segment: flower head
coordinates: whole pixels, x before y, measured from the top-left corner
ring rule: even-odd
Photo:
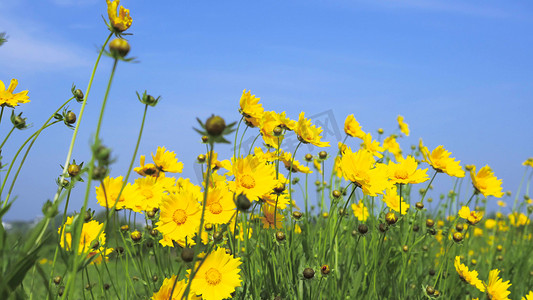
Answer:
[[[400,212],[400,198],[397,192],[397,189],[395,185],[391,185],[391,187],[387,189],[387,191],[383,198],[383,200],[391,210],[393,210],[397,212]],[[406,214],[408,209],[410,205],[402,201],[401,204],[401,214],[404,215]]]
[[[490,167],[486,164],[476,175],[476,168],[474,165],[470,171],[472,182],[476,191],[482,194],[486,197],[490,195],[500,198],[503,196],[502,187],[501,188],[502,181],[501,179],[497,179],[494,174]]]
[[[488,295],[491,300],[502,300],[509,299],[508,296],[511,293],[508,290],[511,285],[508,281],[504,282],[499,276],[499,269],[494,269],[489,272],[489,279],[486,285],[486,291]]]
[[[377,193],[382,194],[385,189],[390,186],[390,183],[387,176],[387,166],[379,163],[375,165],[375,160],[372,154],[368,151],[364,149],[359,149],[356,153],[352,152],[350,148],[347,148],[340,160],[339,166],[342,171],[343,177],[348,181],[354,182],[357,186],[361,187],[364,194],[371,196],[376,196]]]
[[[526,161],[525,161],[521,164],[525,166],[533,167],[533,157],[528,158]]]
[[[250,155],[244,158],[240,158],[235,160],[232,167],[232,173],[235,177],[235,180],[228,183],[230,190],[236,193],[237,195],[243,193],[250,201],[254,201],[263,195],[271,192],[276,185],[275,172],[274,165],[264,163],[266,162],[252,155]]]
[[[242,95],[240,99],[240,107],[239,111],[245,119],[248,125],[255,127],[259,126],[264,113],[264,109],[259,102],[260,98],[256,98],[255,95],[251,95],[251,91],[246,92],[244,89]]]
[[[371,134],[367,133],[362,136],[363,144],[362,142],[361,147],[372,153],[375,157],[381,158],[384,156],[380,153],[384,151],[384,148],[380,146],[380,145],[379,141],[373,140]]]
[[[311,120],[305,118],[305,113],[301,111],[299,118],[296,129],[296,132],[300,141],[304,143],[309,143],[319,147],[325,147],[329,146],[329,142],[320,141],[322,137],[320,135],[323,131],[320,127],[316,127],[316,125],[311,125]]]
[[[427,169],[417,169],[418,164],[412,156],[408,156],[407,158],[401,160],[397,163],[392,162],[394,161],[389,161],[388,168],[388,176],[392,183],[406,184],[409,183],[413,184],[418,183],[424,182],[428,180]]]
[[[356,205],[355,203],[351,205],[354,215],[358,220],[363,222],[366,221],[369,215],[369,213],[367,207],[365,207],[363,202],[361,199]]]
[[[468,267],[460,263],[460,256],[456,256],[455,258],[454,265],[457,272],[462,280],[474,286],[480,290],[481,292],[485,292],[485,287],[482,282],[478,277],[478,272],[474,270],[470,271],[469,271]]]
[[[30,102],[28,95],[27,97],[28,90],[17,93],[13,93],[18,84],[18,79],[12,79],[7,89],[6,88],[4,83],[0,79],[0,106],[6,106],[15,107],[22,103],[26,103]]]
[[[239,274],[241,262],[239,258],[235,258],[231,255],[227,254],[224,248],[218,248],[218,249],[209,254],[203,261],[196,264],[197,272],[191,283],[191,292],[201,297],[206,300],[220,300],[230,298],[236,287],[240,286],[242,281]],[[187,270],[187,276],[190,276],[191,270]]]
[[[106,240],[105,234],[103,231],[104,224],[98,222],[98,221],[93,220],[88,222],[83,223],[82,229],[79,242],[78,251],[78,255],[86,255],[88,259],[93,259],[93,262],[98,263],[102,261],[102,258],[107,256],[114,249],[108,248],[104,253],[104,247]],[[58,228],[58,234],[61,234],[60,241],[60,246],[68,251],[72,251],[72,241],[71,228],[74,218],[72,217],[68,217],[64,225]]]
[[[445,149],[440,145],[430,153],[427,147],[422,146],[421,151],[424,157],[423,161],[429,164],[438,172],[444,172],[450,176],[459,177],[464,177],[465,173],[460,165],[460,161],[455,161],[455,158],[450,157],[451,153]]]
[[[200,223],[201,213],[201,207],[198,198],[198,194],[191,190],[187,189],[175,194],[164,195],[163,198],[160,210],[160,219],[156,224],[157,230],[163,234],[163,239],[159,242],[163,245],[167,246],[172,246],[172,240],[178,241],[187,237],[193,237]]]
[[[392,135],[388,137],[383,141],[383,148],[393,154],[397,160],[401,159],[402,151],[399,144],[396,139],[396,135]]]
[[[260,217],[260,221],[261,220],[263,224],[263,228],[282,228],[282,222],[284,218],[284,217],[281,213],[281,209],[274,207],[276,206],[268,205],[263,205],[262,208],[263,216]]]
[[[151,300],[178,300],[182,299],[182,298],[187,286],[186,280],[177,281],[176,275],[174,275],[170,278],[165,278],[159,290],[152,295]],[[190,293],[187,299],[202,299],[191,293]],[[172,293],[172,297],[170,298],[171,293]]]
[[[468,223],[472,225],[476,225],[481,220],[483,216],[483,212],[481,212],[471,211],[468,206],[464,206],[459,210],[458,214],[460,218],[466,219]]]
[[[158,147],[155,157],[152,152],[152,158],[158,170],[164,172],[177,173],[181,173],[183,169],[183,163],[178,161],[175,152],[167,151],[165,147]]]
[[[103,180],[101,185],[96,188],[96,197],[99,204],[104,207],[111,208],[115,206],[116,209],[129,208],[134,210],[140,200],[140,196],[132,185],[128,183],[121,192],[123,184],[123,180],[122,175],[116,178],[112,178],[108,176]],[[120,193],[120,199],[118,197]]]
[[[229,222],[232,218],[235,213],[235,203],[233,200],[233,193],[229,191],[226,187],[217,187],[208,191],[206,202],[205,217],[205,222],[213,224],[225,224]]]
[[[129,10],[124,8],[123,6],[119,6],[120,0],[106,0],[107,4],[107,9],[110,22],[112,27],[118,32],[122,32],[128,29],[132,24],[132,18],[130,17]]]
[[[516,227],[522,226],[526,225],[530,223],[530,221],[527,215],[526,215],[522,213],[514,212],[508,216],[509,218],[510,224]]]
[[[404,117],[400,115],[398,115],[397,120],[399,125],[400,131],[406,135],[407,136],[409,136],[410,132],[409,129],[408,124],[404,122]]]
[[[353,137],[357,137],[362,139],[365,133],[362,130],[362,126],[358,123],[353,114],[348,116],[347,117],[344,124],[344,130],[346,134]]]

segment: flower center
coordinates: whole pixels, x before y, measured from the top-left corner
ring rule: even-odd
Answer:
[[[243,186],[245,188],[250,189],[255,187],[255,179],[251,176],[246,174],[241,177],[241,186]]]
[[[210,212],[214,214],[218,214],[222,212],[223,209],[220,203],[218,202],[213,202],[209,207]]]
[[[210,268],[205,274],[205,276],[206,280],[209,285],[216,285],[220,283],[221,281],[221,276],[222,274],[217,270],[213,268]]]
[[[187,218],[187,215],[185,211],[181,209],[177,209],[173,214],[173,220],[176,224],[180,225],[186,222]]]
[[[407,179],[408,177],[408,172],[406,170],[402,169],[398,170],[396,170],[394,174],[396,178],[401,179]]]

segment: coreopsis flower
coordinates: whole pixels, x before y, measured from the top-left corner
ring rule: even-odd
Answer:
[[[359,149],[356,153],[352,152],[350,148],[347,148],[340,161],[340,167],[342,171],[342,174],[345,179],[354,183],[358,186],[362,188],[364,194],[371,196],[376,196],[377,193],[382,194],[385,189],[392,184],[388,181],[387,170],[387,166],[379,163],[375,165],[375,159],[371,153],[364,149]]]
[[[462,280],[477,288],[482,292],[484,292],[485,291],[485,287],[482,282],[478,277],[478,272],[474,270],[470,271],[469,271],[468,267],[460,263],[460,256],[456,256],[455,259],[454,264],[455,268],[461,279]]]
[[[487,219],[485,222],[485,228],[488,230],[490,230],[494,228],[497,224],[496,220],[492,219]]]
[[[383,149],[388,151],[394,155],[397,161],[401,158],[402,151],[399,144],[396,140],[396,135],[392,135],[388,137],[383,141]]]
[[[139,178],[134,181],[133,187],[139,195],[139,199],[138,203],[136,203],[134,211],[138,212],[145,211],[153,210],[155,208],[159,208],[162,198],[165,193],[165,186],[163,180],[159,180],[162,178],[156,178],[151,176],[149,177]]]
[[[114,178],[108,176],[103,180],[101,185],[96,188],[96,197],[99,204],[104,207],[111,208],[115,206],[116,209],[121,209],[126,207],[131,208],[135,208],[140,200],[140,196],[137,192],[135,188],[129,183],[125,186],[121,194],[120,192],[123,185],[123,177],[121,176]],[[119,194],[120,193],[120,198],[118,198]]]
[[[247,238],[249,239],[252,237],[253,229],[250,225],[245,228],[241,222],[237,223],[237,226],[235,226],[235,222],[237,221],[233,217],[228,227],[233,235],[235,235],[235,237],[241,241],[245,241],[244,234],[245,232],[249,232]],[[237,234],[235,234],[235,229],[237,230]]]
[[[525,161],[521,164],[525,166],[533,167],[533,157],[528,158],[526,161]]]
[[[181,300],[186,289],[187,283],[185,279],[181,280],[176,282],[177,279],[177,275],[174,275],[170,278],[165,278],[159,290],[152,295],[151,300]],[[197,296],[190,292],[187,299],[200,299],[202,298]],[[172,292],[172,297],[170,296]],[[177,283],[174,285],[175,282]]]
[[[393,161],[389,161],[388,168],[388,176],[392,183],[399,184],[407,184],[409,183],[414,184],[424,182],[428,180],[427,169],[417,169],[418,165],[413,156],[408,156],[407,158],[399,160],[399,163],[394,163]]]
[[[295,224],[294,228],[294,232],[297,234],[301,234],[302,232],[301,227],[297,224]]]
[[[233,193],[228,190],[224,187],[220,188],[216,188],[209,190],[206,201],[205,218],[205,222],[213,224],[225,224],[229,222],[232,218],[235,213],[236,209],[235,203],[233,200]]]
[[[383,152],[384,148],[379,145],[381,144],[377,141],[372,139],[372,137],[370,133],[365,133],[362,138],[363,142],[361,145],[362,148],[365,149],[371,153],[375,156],[379,158],[382,158],[383,156],[381,152]]]
[[[400,205],[400,198],[397,192],[397,188],[395,185],[391,185],[391,187],[387,189],[386,193],[383,198],[383,200],[391,210],[393,210],[397,212],[399,212],[403,215],[405,215],[410,206],[410,205],[402,201]],[[400,207],[401,205],[401,213],[400,211]]]
[[[369,213],[367,207],[365,207],[362,199],[356,204],[354,203],[350,205],[353,211],[354,215],[358,220],[363,222],[366,221],[369,215]]]
[[[291,119],[286,116],[286,112],[284,111],[279,114],[279,119],[281,122],[281,127],[287,130],[293,131],[295,130],[297,126],[297,122]]]
[[[409,136],[410,132],[409,129],[408,124],[404,122],[404,117],[400,115],[398,115],[397,120],[399,125],[400,131],[406,135],[407,136]]]
[[[256,98],[255,95],[251,95],[251,91],[246,92],[244,89],[242,95],[240,99],[240,107],[239,111],[245,119],[246,123],[250,126],[255,127],[259,127],[264,111],[262,104],[259,103],[260,98]]]
[[[475,237],[479,237],[483,236],[483,230],[479,228],[475,227],[477,228],[474,228],[474,235]]]
[[[450,157],[451,153],[445,149],[440,145],[430,153],[427,147],[422,146],[420,150],[424,157],[423,161],[429,164],[438,172],[442,172],[454,177],[464,177],[465,173],[460,165],[460,161],[456,161],[453,157]]]
[[[511,285],[509,282],[509,280],[504,282],[499,276],[499,269],[494,269],[489,272],[489,277],[488,282],[486,285],[486,292],[490,300],[500,300],[509,299],[508,296],[511,293],[508,290]]]
[[[156,165],[151,163],[147,164],[145,164],[145,155],[141,155],[140,158],[140,167],[135,167],[134,170],[136,172],[140,175],[143,176],[152,176],[156,177],[159,175],[159,171],[156,166]]]
[[[491,195],[500,198],[503,196],[502,187],[501,188],[502,181],[501,179],[497,179],[494,174],[490,167],[486,164],[476,175],[476,168],[474,165],[470,171],[472,182],[476,192],[483,194],[483,196],[487,197]]]
[[[236,287],[240,286],[242,281],[239,274],[241,262],[239,258],[235,258],[231,255],[226,253],[225,248],[219,248],[212,252],[200,262],[197,262],[195,267],[197,271],[191,283],[191,292],[205,300],[220,300],[230,298]],[[190,278],[191,270],[187,270],[187,277]]]
[[[329,146],[329,142],[325,142],[321,141],[321,137],[320,135],[323,131],[320,127],[316,127],[316,125],[311,125],[311,120],[305,118],[305,112],[300,112],[299,119],[295,130],[298,136],[298,139],[304,143],[309,143],[316,146],[321,147],[325,147]]]
[[[263,113],[259,126],[261,135],[266,145],[278,149],[284,137],[282,135],[276,136],[273,130],[277,127],[281,127],[282,123],[280,115],[273,111],[268,111]]]
[[[254,152],[254,156],[255,156],[261,160],[262,160],[268,163],[276,161],[278,158],[278,153],[275,151],[262,151],[264,150],[260,147],[255,147]],[[230,164],[228,160],[226,160],[229,164],[231,167],[231,162]],[[281,151],[279,154],[281,155]]]
[[[187,237],[192,238],[196,233],[201,221],[201,207],[199,203],[200,200],[196,192],[189,190],[184,190],[176,194],[164,195],[161,203],[160,212],[160,218],[156,225],[157,230],[163,234],[164,239],[159,242],[165,246],[172,246],[172,240],[177,241]]]
[[[533,291],[530,291],[527,295],[521,298],[521,300],[533,300]]]
[[[158,170],[162,172],[181,173],[183,169],[183,163],[178,161],[174,152],[167,151],[165,147],[158,147],[155,157],[152,152],[152,158]]]
[[[363,138],[364,134],[365,134],[361,126],[355,118],[353,114],[348,116],[347,117],[344,124],[344,130],[346,134],[352,137]]]
[[[239,158],[235,160],[232,166],[232,173],[235,177],[234,181],[227,182],[231,191],[238,195],[242,193],[251,201],[254,201],[263,195],[271,192],[277,183],[275,177],[275,166],[272,164],[266,164],[265,161],[258,158],[252,155],[250,155],[244,158]]]
[[[18,84],[18,79],[12,79],[7,89],[6,88],[4,83],[0,79],[0,106],[4,106],[15,107],[21,104],[30,102],[27,90],[17,93],[13,93]]]
[[[516,227],[523,226],[529,224],[530,222],[529,218],[524,214],[522,213],[515,212],[511,214],[510,213],[509,218],[510,224]]]
[[[105,232],[103,232],[103,226],[105,225],[95,220],[87,222],[83,222],[78,248],[78,255],[82,255],[92,260],[93,263],[100,263],[102,259],[112,252],[113,248],[107,248],[104,253],[104,247],[106,240]],[[60,246],[67,251],[72,251],[72,238],[70,225],[72,225],[74,217],[68,217],[64,225],[58,228],[58,234],[61,234],[60,241]]]
[[[471,211],[468,206],[463,206],[459,211],[458,213],[459,217],[463,218],[463,219],[467,220],[468,223],[472,225],[476,225],[481,220],[483,216],[483,212],[481,212]]]
[[[263,214],[264,215],[260,216],[260,219],[263,224],[263,228],[275,228],[273,229],[282,228],[283,226],[282,222],[284,218],[284,217],[281,213],[281,209],[277,208],[277,210],[274,206],[268,205],[262,205],[262,209]]]
[[[107,4],[107,9],[110,23],[113,28],[120,33],[128,29],[132,24],[132,19],[130,16],[129,10],[124,8],[122,5],[119,9],[120,0],[106,0]]]
[[[305,174],[309,174],[313,172],[308,168],[308,167],[301,164],[300,163],[300,162],[295,159],[293,161],[292,156],[293,155],[289,152],[284,152],[280,154],[280,159],[288,170],[294,172],[300,172]]]
[[[322,172],[321,161],[317,159],[314,159],[313,162],[313,167],[320,173],[318,174],[322,174]]]

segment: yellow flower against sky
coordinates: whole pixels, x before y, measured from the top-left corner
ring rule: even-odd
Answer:
[[[312,172],[309,167],[303,165],[298,161],[296,159],[292,160],[292,154],[289,152],[282,152],[280,156],[280,160],[282,161],[288,171],[299,172],[306,174],[308,174],[313,173]]]
[[[107,4],[107,9],[110,22],[112,27],[118,32],[122,32],[128,29],[132,24],[132,19],[130,16],[129,10],[124,8],[125,7],[121,6],[119,8],[120,0],[106,0]]]
[[[145,155],[141,155],[140,158],[140,167],[135,167],[134,170],[136,172],[140,175],[143,176],[152,176],[156,177],[159,175],[159,171],[154,163],[145,164]]]
[[[369,215],[368,209],[364,204],[362,198],[357,204],[355,203],[351,204],[351,207],[353,211],[355,217],[360,221],[365,222],[367,219]]]
[[[509,299],[508,297],[510,293],[508,290],[511,285],[509,280],[504,282],[499,276],[499,269],[494,269],[489,272],[489,277],[488,282],[486,285],[486,290],[487,294],[491,300],[500,300]]]
[[[162,198],[165,193],[165,187],[163,181],[158,178],[153,177],[149,176],[150,177],[145,177],[136,179],[132,187],[138,192],[139,201],[135,204],[136,208],[134,211],[139,212],[152,210],[155,208],[159,208]]]
[[[273,111],[264,112],[260,121],[259,127],[261,135],[265,144],[276,149],[279,148],[283,140],[283,135],[276,136],[274,133],[274,129],[277,127],[281,128],[282,122],[279,114]]]
[[[305,118],[305,113],[301,111],[297,125],[296,130],[295,130],[298,136],[299,140],[306,144],[309,143],[318,147],[329,147],[329,142],[325,142],[321,141],[322,137],[320,135],[323,131],[320,127],[316,127],[316,125],[311,125],[311,120]]]
[[[471,211],[468,206],[464,206],[459,210],[458,214],[460,218],[466,219],[468,223],[472,225],[476,225],[482,218],[484,214],[481,212]]]
[[[404,117],[400,115],[398,115],[397,120],[399,125],[400,131],[406,135],[407,136],[409,136],[410,132],[409,129],[408,124],[404,122]]]
[[[441,172],[445,173],[450,176],[457,177],[464,177],[465,173],[460,165],[460,161],[456,161],[453,157],[450,157],[451,153],[445,149],[442,145],[440,145],[430,153],[427,147],[423,146],[421,147],[421,151],[423,155],[424,159],[423,161],[431,165],[437,172]]]
[[[526,161],[525,161],[521,164],[525,166],[533,167],[533,157],[528,158]]]
[[[157,169],[162,172],[177,173],[181,173],[183,169],[183,163],[178,161],[174,152],[169,151],[164,147],[158,147],[155,156],[152,152],[152,158]]]
[[[365,133],[363,131],[361,126],[355,118],[353,114],[346,117],[344,125],[344,130],[346,134],[352,137],[356,137],[362,139]]]
[[[476,175],[476,168],[474,165],[470,171],[472,182],[476,191],[487,197],[491,195],[500,198],[503,196],[502,187],[501,188],[502,181],[501,179],[497,179],[494,174],[490,167],[486,164]]]
[[[401,148],[400,146],[396,139],[396,135],[392,135],[388,137],[383,141],[383,149],[390,152],[390,153],[394,155],[397,162],[400,158],[401,160],[402,152]]]
[[[363,142],[361,145],[362,148],[365,149],[371,153],[375,156],[379,158],[383,157],[382,153],[385,149],[379,145],[381,144],[377,141],[372,139],[372,135],[369,133],[365,133],[362,138]]]
[[[404,159],[399,160],[398,163],[389,160],[388,169],[388,176],[392,183],[397,184],[407,184],[409,183],[414,184],[424,182],[428,180],[427,169],[417,169],[418,165],[413,156],[408,156]]]
[[[386,193],[383,198],[383,200],[391,210],[393,210],[397,212],[400,212],[400,198],[397,191],[397,187],[395,185],[391,185],[391,187],[387,189]],[[404,215],[406,214],[408,209],[409,209],[410,205],[402,201],[401,206],[401,214]]]
[[[231,191],[238,195],[242,193],[251,201],[255,201],[264,194],[271,192],[277,183],[275,176],[275,166],[272,164],[266,164],[265,161],[258,158],[252,155],[250,155],[244,158],[240,158],[234,161],[232,167],[232,173],[235,177],[234,181],[227,182]]]
[[[375,196],[378,194],[382,194],[385,189],[389,187],[391,183],[389,182],[387,174],[388,169],[386,165],[380,163],[376,164],[373,155],[368,151],[364,149],[359,149],[356,153],[352,152],[350,148],[347,148],[340,162],[340,166],[343,176],[347,181],[351,181],[361,188],[366,195]]]
[[[262,119],[264,113],[264,109],[259,102],[260,98],[256,98],[255,95],[251,95],[251,91],[246,92],[244,89],[242,95],[240,99],[240,107],[239,111],[245,119],[246,123],[250,126],[254,127],[258,127]]]
[[[231,293],[235,291],[235,288],[241,286],[242,281],[239,274],[241,262],[239,258],[235,258],[231,255],[227,254],[224,248],[219,248],[212,252],[201,262],[196,263],[195,268],[198,268],[196,274],[191,283],[191,292],[205,300],[220,300],[228,298],[231,298]],[[187,277],[190,278],[191,270],[187,270]]]
[[[0,81],[0,106],[6,106],[15,107],[21,104],[30,102],[28,94],[28,90],[23,91],[18,93],[13,93],[18,84],[18,79],[12,79],[7,89],[6,88],[4,82]]]
[[[98,204],[104,207],[111,208],[117,203],[115,209],[129,208],[135,210],[139,201],[140,201],[140,196],[136,190],[132,185],[128,183],[124,188],[120,194],[122,188],[123,184],[123,177],[121,176],[114,178],[107,176],[102,182],[96,189],[96,197]],[[118,198],[119,194],[121,198]]]
[[[83,223],[77,251],[79,255],[85,255],[89,258],[92,258],[94,263],[99,263],[102,261],[102,257],[106,257],[114,250],[111,248],[107,248],[104,254],[104,246],[106,242],[106,237],[103,228],[104,224],[92,219],[91,221]],[[74,218],[69,216],[64,224],[64,225],[58,228],[58,234],[61,234],[60,239],[60,246],[67,251],[71,251],[73,250],[71,230],[74,229],[69,225],[72,225]]]
[[[482,282],[478,277],[478,272],[474,270],[470,271],[469,271],[468,267],[460,263],[460,256],[456,256],[455,259],[454,264],[455,268],[461,279],[462,280],[473,286],[477,288],[482,292],[486,291],[485,290],[485,287]]]

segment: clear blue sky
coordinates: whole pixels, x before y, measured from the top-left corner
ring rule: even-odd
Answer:
[[[382,126],[387,134],[397,130],[396,115],[402,114],[411,129],[411,136],[401,141],[402,148],[407,149],[421,137],[430,148],[443,145],[465,164],[490,165],[503,183],[504,190],[516,191],[524,170],[522,162],[533,155],[533,138],[531,122],[533,87],[532,35],[533,5],[530,1],[436,1],[429,0],[377,1],[146,1],[122,0],[121,4],[130,9],[134,21],[130,31],[131,54],[141,63],[119,65],[104,122],[103,142],[113,148],[116,161],[111,176],[123,175],[132,153],[143,107],[136,99],[135,92],[146,90],[162,97],[161,103],[149,112],[146,129],[139,153],[148,155],[160,145],[175,151],[186,167],[183,176],[196,178],[194,160],[205,148],[192,128],[196,117],[205,119],[212,113],[220,114],[229,121],[239,120],[238,101],[244,88],[259,96],[266,110],[285,111],[294,119],[302,110],[309,116],[331,111],[341,131],[345,117],[353,113],[365,130],[373,133]],[[19,80],[17,91],[28,89],[31,102],[19,108],[34,126],[12,138],[2,153],[5,163],[19,143],[39,127],[53,110],[69,97],[72,82],[85,90],[99,44],[103,43],[108,33],[101,16],[107,17],[105,0],[0,1],[0,32],[7,31],[10,40],[0,48],[0,79],[7,83],[12,77]],[[31,219],[39,215],[42,204],[55,193],[55,177],[60,174],[72,132],[62,125],[48,130],[35,145],[15,188],[16,201],[6,219]],[[88,148],[111,65],[110,58],[104,58],[98,72],[74,154],[77,161],[90,160]],[[84,187],[78,185],[70,209],[80,209]],[[450,190],[453,182],[443,175],[433,184],[441,190]],[[10,129],[5,118],[0,127],[1,137]],[[337,139],[333,135],[326,138],[335,146]],[[221,153],[229,153],[229,146],[220,146]],[[91,208],[98,208],[95,198],[91,196]],[[80,105],[72,104],[71,109],[77,113]]]

